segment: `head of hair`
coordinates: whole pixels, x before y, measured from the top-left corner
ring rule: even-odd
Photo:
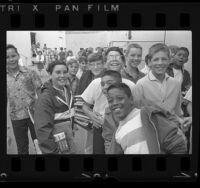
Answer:
[[[119,47],[114,46],[109,48],[108,48],[105,54],[106,60],[107,58],[107,57],[110,51],[117,51],[121,56],[124,63],[125,61],[125,57],[123,53],[120,49]]]
[[[172,45],[168,46],[168,47],[171,53],[176,54],[177,51],[179,47],[174,45]]]
[[[166,53],[169,58],[170,56],[170,52],[168,46],[163,43],[157,43],[153,45],[149,48],[149,54],[148,52],[149,58],[149,60],[151,60],[153,56],[154,55],[159,52],[161,51]]]
[[[17,48],[13,45],[11,44],[7,44],[6,50],[10,49],[14,49],[15,52],[19,55]]]
[[[52,64],[51,62],[47,68],[47,72],[51,74],[52,74],[53,71],[56,65],[63,65],[67,68],[66,64],[63,62],[56,60],[57,61],[53,61]]]
[[[142,52],[142,48],[139,44],[135,43],[130,43],[127,47],[126,51],[126,55],[128,55],[128,53],[129,53],[131,48],[136,48],[141,49]]]
[[[118,81],[122,82],[122,78],[120,73],[118,71],[110,70],[107,70],[103,71],[103,72],[101,76],[101,78],[106,77],[104,76],[108,76],[115,77],[113,78],[120,80]]]
[[[114,89],[118,89],[124,91],[124,92],[128,97],[128,98],[132,97],[132,94],[130,89],[129,86],[128,86],[124,83],[115,83],[117,84],[112,84],[112,85],[108,87],[107,92],[109,92],[109,90]]]
[[[189,57],[189,52],[188,48],[184,47],[179,47],[176,52],[177,53],[179,51],[185,51],[188,55]]]
[[[67,61],[67,66],[74,64],[74,63],[78,64],[78,61],[75,59],[73,58]]]
[[[100,61],[100,59],[103,63],[103,57],[101,53],[95,52],[97,53],[92,53],[88,55],[88,59],[87,57],[88,62]]]
[[[85,61],[86,63],[87,59],[85,56],[80,56],[78,59],[79,63]]]
[[[63,48],[63,47],[61,47],[60,49],[62,52]]]

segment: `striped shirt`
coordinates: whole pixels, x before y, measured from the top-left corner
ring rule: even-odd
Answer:
[[[124,154],[158,154],[160,149],[159,147],[158,149],[159,144],[158,135],[156,129],[154,129],[153,134],[149,131],[152,131],[149,127],[142,124],[141,117],[141,110],[136,108],[134,108],[127,116],[125,119],[119,122],[119,126],[115,134],[115,138],[117,143],[120,144],[124,152]],[[155,138],[152,139],[152,135],[156,135]],[[157,143],[156,145],[155,143],[155,139]]]

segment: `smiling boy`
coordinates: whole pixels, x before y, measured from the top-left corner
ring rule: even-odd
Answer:
[[[169,55],[170,53],[168,48],[165,44],[159,43],[157,43],[150,47],[149,52],[149,66],[151,70],[150,71],[147,75],[138,81],[134,89],[134,95],[133,93],[135,103],[137,107],[141,108],[142,106],[149,105],[158,105],[159,107],[172,113],[174,113],[178,116],[182,116],[181,103],[181,84],[175,79],[171,77],[167,74],[166,73],[167,68],[170,62]]]
[[[134,97],[132,96],[130,88],[126,84],[122,83],[118,83],[112,85],[108,87],[107,92],[107,98],[110,110],[111,110],[115,118],[119,121],[119,125],[115,133],[114,133],[112,141],[108,154],[185,154],[187,150],[185,138],[183,134],[177,126],[175,122],[171,121],[168,119],[170,115],[165,113],[162,109],[149,107],[144,107],[140,109],[135,108],[134,101]]]

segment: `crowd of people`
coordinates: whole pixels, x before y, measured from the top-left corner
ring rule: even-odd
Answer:
[[[32,138],[36,149],[37,154],[77,154],[77,147],[73,137],[81,126],[86,132],[86,141],[84,144],[84,154],[192,154],[192,87],[191,78],[189,72],[184,69],[184,64],[188,62],[189,50],[185,47],[171,46],[161,43],[153,44],[149,49],[148,54],[145,54],[145,67],[141,70],[137,67],[142,63],[143,49],[139,44],[134,43],[130,43],[125,50],[115,46],[107,48],[102,47],[81,49],[74,57],[72,50],[68,50],[61,48],[58,53],[57,49],[52,50],[45,45],[41,51],[39,44],[32,48],[33,56],[43,65],[47,62],[47,71],[49,74],[49,80],[43,83],[40,77],[34,70],[19,65],[19,60],[20,56],[16,47],[10,44],[7,45],[7,96],[11,119],[18,150],[18,154],[28,154],[28,129],[30,129]]]

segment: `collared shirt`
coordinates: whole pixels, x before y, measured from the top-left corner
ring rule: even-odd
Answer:
[[[145,63],[145,65],[143,69],[142,67],[141,72],[145,74],[145,75],[149,73],[150,69]]]
[[[177,80],[182,84],[183,78],[183,74],[181,68],[180,70],[173,68],[174,78]]]
[[[132,77],[134,76],[130,74],[127,70],[128,69],[122,69],[121,74],[122,77],[130,80],[134,82],[135,83],[140,79],[145,76],[145,74],[139,71],[138,67],[136,70],[136,75],[137,73],[136,77]]]
[[[79,80],[76,76],[74,77],[70,77],[68,74],[67,80],[67,84],[70,88],[72,92],[72,95],[77,95],[78,93],[79,84]]]
[[[77,78],[80,79],[83,73],[83,70],[79,68],[79,69],[76,75]]]
[[[42,82],[40,78],[35,71],[29,69],[25,67],[19,67],[19,71],[15,76],[11,75],[7,70],[7,96],[10,106],[10,116],[12,120],[19,120],[24,119],[29,117],[27,109],[29,106],[34,100],[36,95],[36,91],[42,84]]]
[[[181,83],[179,82],[175,79],[171,77],[166,74],[164,79],[162,83],[158,80],[155,77],[152,73],[152,71],[150,71],[147,75],[138,81],[133,91],[134,101],[135,101],[135,105],[139,108],[146,105],[157,105],[163,109],[176,114],[179,116],[183,115],[182,114],[181,105],[181,99],[182,101],[181,94]]]

